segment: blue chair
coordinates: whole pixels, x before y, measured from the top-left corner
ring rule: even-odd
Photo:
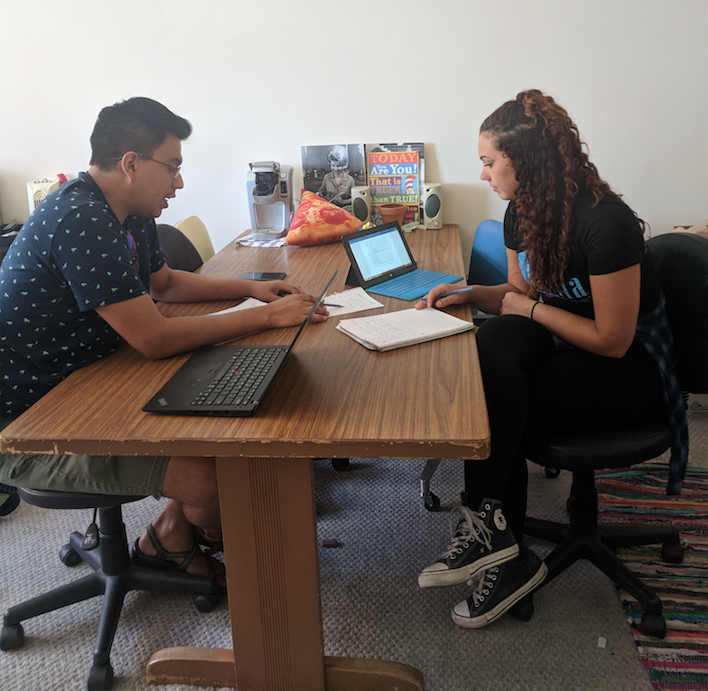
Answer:
[[[507,262],[506,249],[503,237],[503,226],[501,222],[487,219],[481,222],[477,228],[475,233],[471,255],[468,276],[468,284],[496,285],[506,282],[507,276]]]

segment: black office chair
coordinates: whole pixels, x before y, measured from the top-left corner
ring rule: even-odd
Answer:
[[[192,272],[202,266],[203,262],[201,257],[198,251],[194,245],[179,229],[167,224],[158,224],[157,228],[159,239],[166,257],[168,266],[173,269],[183,270]]]
[[[609,550],[613,548],[663,543],[662,560],[680,564],[684,555],[677,530],[671,527],[598,526],[597,493],[594,481],[595,470],[630,466],[655,458],[671,447],[672,437],[668,424],[660,424],[609,432],[598,430],[588,433],[530,437],[525,444],[526,458],[542,466],[571,471],[573,476],[571,494],[568,502],[569,524],[563,524],[532,518],[526,518],[525,533],[558,545],[546,559],[549,571],[546,582],[550,581],[580,558],[587,559],[638,600],[644,609],[640,628],[644,634],[663,638],[667,632],[660,599]],[[683,391],[694,393],[708,393],[708,240],[695,234],[671,232],[651,239],[648,243],[666,297],[669,322],[675,341],[679,382]]]
[[[66,566],[74,566],[83,560],[92,567],[93,573],[6,610],[0,635],[0,649],[6,651],[22,647],[24,640],[23,620],[104,594],[92,666],[89,673],[87,687],[89,691],[104,691],[112,686],[113,670],[110,661],[110,653],[126,593],[133,590],[194,594],[194,604],[200,612],[210,612],[224,594],[211,577],[191,575],[183,572],[145,568],[131,563],[122,512],[122,505],[145,498],[133,495],[117,496],[34,490],[20,488],[17,493],[24,501],[43,508],[60,509],[94,508],[94,522],[85,535],[75,531],[71,534],[69,543],[60,550],[60,559]],[[100,528],[94,532],[96,511]]]

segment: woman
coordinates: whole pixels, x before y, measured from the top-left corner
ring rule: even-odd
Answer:
[[[483,168],[481,176],[508,205],[503,224],[508,266],[507,283],[496,286],[473,285],[471,290],[436,299],[456,286],[438,286],[416,305],[418,309],[470,302],[485,312],[503,315],[485,322],[476,334],[491,428],[491,456],[485,461],[466,461],[460,520],[450,547],[418,576],[420,587],[452,586],[474,578],[472,595],[452,609],[453,620],[460,626],[476,629],[495,620],[543,582],[548,568],[535,554],[523,546],[523,525],[526,507],[527,466],[520,444],[526,429],[541,432],[609,429],[648,424],[673,413],[676,433],[670,492],[679,490],[687,451],[685,418],[676,381],[670,371],[663,377],[657,359],[664,367],[671,361],[662,296],[643,237],[643,223],[600,177],[584,150],[577,128],[561,106],[538,90],[529,90],[499,107],[481,126],[478,146]]]

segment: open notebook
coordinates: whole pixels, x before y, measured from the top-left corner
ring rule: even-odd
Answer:
[[[474,328],[474,324],[433,308],[418,309],[409,309],[371,316],[341,320],[336,328],[371,350],[385,351],[416,344],[464,332]]]

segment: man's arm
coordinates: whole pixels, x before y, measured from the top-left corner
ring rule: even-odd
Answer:
[[[152,298],[162,302],[194,302],[231,299],[248,296],[255,297],[265,302],[272,302],[283,293],[302,293],[302,288],[283,281],[256,281],[226,278],[218,278],[185,271],[171,269],[165,264],[161,269],[151,275],[150,292]]]
[[[297,325],[305,318],[316,298],[302,293],[298,287],[280,281],[269,282],[241,281],[237,279],[220,279],[171,270],[167,266],[151,276],[156,280],[152,296],[146,295],[98,308],[97,313],[129,344],[150,359],[158,359],[193,350],[200,346],[222,342],[265,329]],[[246,295],[250,292],[254,297],[270,303],[264,306],[223,314],[168,318],[161,315],[152,298],[174,301],[202,301],[227,299]],[[323,321],[327,312],[321,305],[312,321]],[[290,291],[294,293],[278,299],[278,290]]]

